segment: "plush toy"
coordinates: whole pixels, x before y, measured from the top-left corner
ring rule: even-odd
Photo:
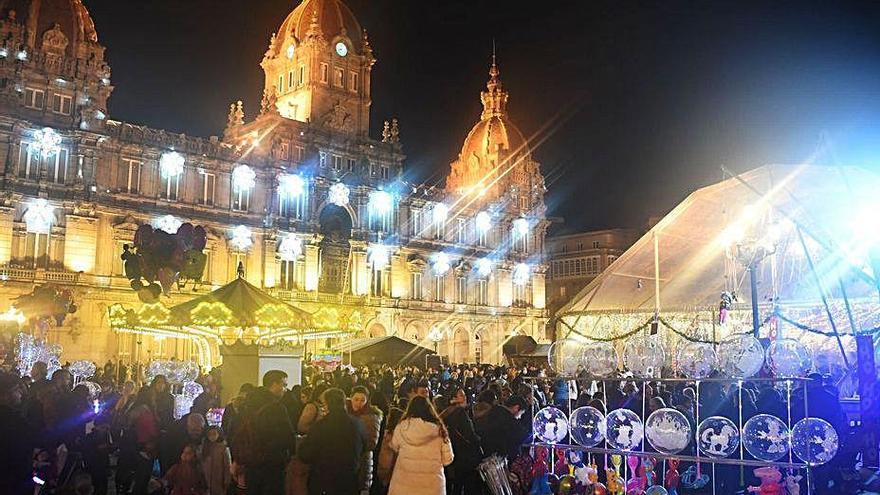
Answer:
[[[774,467],[766,466],[764,467],[756,468],[753,472],[755,476],[761,480],[761,486],[750,486],[746,489],[751,493],[758,493],[761,495],[782,495],[782,484],[780,483],[782,479],[782,475],[778,468]]]
[[[802,475],[787,474],[785,483],[788,495],[799,495],[800,491],[800,482],[803,477]]]
[[[678,472],[678,468],[680,461],[676,459],[671,459],[667,462],[668,468],[665,474],[664,483],[665,487],[670,495],[677,495],[677,490],[680,483],[680,476]]]
[[[616,495],[625,493],[623,480],[622,479],[616,470],[610,468],[606,468],[606,477],[607,489],[609,493]]]
[[[644,479],[638,475],[639,471],[639,458],[636,456],[627,456],[627,464],[630,468],[631,478],[626,483],[626,495],[639,495],[643,494],[646,484]]]

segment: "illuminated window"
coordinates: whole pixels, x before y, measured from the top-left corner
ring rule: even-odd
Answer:
[[[487,279],[480,278],[477,282],[477,297],[476,304],[481,305],[488,305],[488,299],[489,283]]]
[[[34,269],[49,269],[49,243],[50,239],[49,234],[33,233],[29,233],[25,235],[24,244],[24,248],[20,255],[24,262],[25,268]]]
[[[20,178],[35,180],[39,178],[41,170],[45,173],[45,179],[51,182],[61,184],[65,183],[69,155],[67,150],[62,148],[48,156],[42,157],[40,153],[30,143],[22,142],[20,147],[18,165],[18,173]]]
[[[65,181],[68,164],[68,153],[66,149],[61,149],[55,154],[44,159],[47,179],[51,182],[59,184],[63,184]]]
[[[70,115],[71,112],[72,100],[71,96],[55,93],[52,97],[52,102],[51,109],[53,113],[61,114],[66,115]]]
[[[598,241],[594,241],[592,242],[592,246],[594,249],[598,249],[600,246],[600,242]]]
[[[117,179],[118,187],[120,191],[131,194],[138,194],[140,190],[140,185],[142,162],[129,159],[122,159],[119,165]]]
[[[293,290],[296,286],[296,270],[298,262],[294,260],[289,261],[281,261],[280,288],[288,290]]]
[[[349,90],[353,92],[358,92],[359,88],[358,86],[359,82],[358,77],[358,73],[354,72],[350,72],[349,83]]]
[[[232,207],[233,211],[247,212],[249,208],[249,203],[251,188],[246,188],[243,187],[239,188],[233,188],[232,199]]]
[[[305,68],[302,64],[299,67],[299,85],[301,85],[305,84]]]
[[[423,298],[422,285],[422,272],[412,272],[410,275],[410,289],[411,299],[417,300],[421,300]]]
[[[467,224],[466,219],[462,218],[458,218],[457,221],[456,239],[458,244],[465,244],[467,241]]]
[[[113,276],[125,276],[124,266],[125,262],[122,259],[120,254],[124,252],[123,247],[126,244],[132,245],[130,241],[117,241],[116,246],[115,256],[116,262],[113,266]]]
[[[170,201],[177,201],[179,193],[180,179],[183,174],[173,175],[174,176],[161,177],[160,182],[160,187],[159,198]]]
[[[302,162],[304,159],[305,154],[305,150],[303,146],[297,146],[299,145],[293,147],[295,152],[294,156],[294,160],[297,162]]]
[[[460,304],[467,303],[467,278],[463,276],[456,276],[456,302]]]
[[[434,275],[434,301],[441,302],[445,300],[444,294],[445,292],[445,280],[443,275]]]
[[[567,287],[563,285],[559,287],[559,296],[562,298],[566,297],[567,291]]]
[[[214,173],[202,172],[201,194],[199,198],[199,204],[210,205],[214,205],[214,198],[216,178]]]
[[[487,246],[489,229],[475,228],[476,234],[477,245],[481,247]]]
[[[333,169],[338,172],[342,170],[343,158],[340,156],[336,155],[332,155],[333,165]]]
[[[283,85],[283,75],[279,75],[278,80],[278,84],[276,85],[276,89],[279,95],[282,93],[284,88]]]
[[[338,68],[334,68],[334,83],[333,81],[334,86],[342,88],[344,85],[344,69],[336,67]]]
[[[24,103],[25,107],[30,108],[43,110],[45,98],[45,91],[40,89],[32,88],[26,88],[24,94]]]
[[[29,143],[23,142],[20,147],[19,160],[19,177],[27,179],[37,179],[39,171],[40,155],[33,151]]]
[[[299,219],[304,218],[307,204],[307,194],[302,194],[298,195],[279,195],[279,215],[286,218]]]
[[[382,296],[386,295],[384,290],[387,286],[387,278],[389,274],[389,270],[378,270],[371,270],[371,296]]]
[[[289,90],[293,88],[294,84],[294,73],[292,70],[288,72],[287,79],[287,89]]]
[[[414,237],[419,237],[422,230],[422,210],[417,208],[410,208],[410,235]]]
[[[437,240],[443,240],[445,237],[445,229],[446,221],[435,221],[434,224],[434,238]]]

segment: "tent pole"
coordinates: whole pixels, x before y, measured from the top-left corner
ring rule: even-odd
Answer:
[[[660,277],[659,254],[659,239],[656,229],[653,233],[654,261],[654,284],[655,314],[659,316],[660,308]]]

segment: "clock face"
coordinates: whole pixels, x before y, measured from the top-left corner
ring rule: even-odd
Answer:
[[[337,54],[342,57],[346,56],[348,52],[348,48],[344,42],[340,41],[335,45],[335,49]]]
[[[288,59],[293,59],[295,50],[295,48],[293,44],[292,44],[288,46],[286,51],[286,55]]]

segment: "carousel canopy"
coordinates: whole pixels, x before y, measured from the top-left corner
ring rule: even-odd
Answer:
[[[878,293],[877,276],[880,270],[880,176],[860,168],[805,165],[791,166],[772,165],[762,167],[695,191],[668,214],[556,314],[561,318],[594,313],[691,311],[718,308],[722,292],[735,293],[737,307],[748,307],[751,298],[749,267],[754,269],[759,303],[765,306],[784,304],[822,305],[821,296],[835,304],[847,297],[851,301],[867,301],[873,309],[856,317],[876,320]]]

